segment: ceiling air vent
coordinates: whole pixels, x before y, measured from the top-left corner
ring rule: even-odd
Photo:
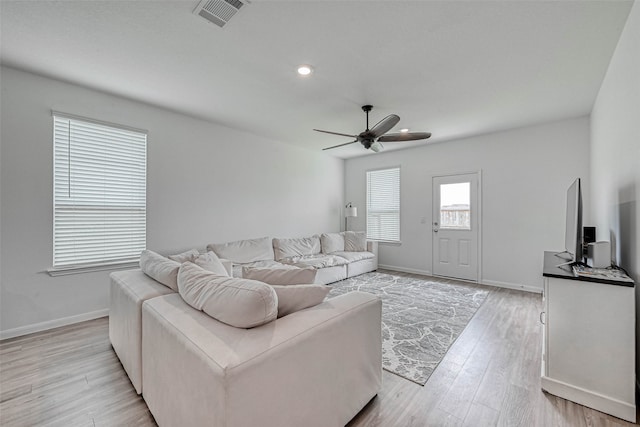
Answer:
[[[224,27],[227,23],[240,9],[245,4],[239,0],[202,0],[196,8],[193,13],[202,17],[220,27]]]

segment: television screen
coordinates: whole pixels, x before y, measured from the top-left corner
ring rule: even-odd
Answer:
[[[582,207],[581,184],[580,178],[577,178],[567,190],[566,228],[565,231],[565,250],[571,255],[573,262],[581,262],[582,254]]]

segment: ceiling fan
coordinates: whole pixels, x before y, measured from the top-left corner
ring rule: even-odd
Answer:
[[[316,129],[312,129],[315,131],[329,134],[354,138],[356,139],[350,142],[337,145],[322,149],[328,150],[348,145],[359,142],[367,149],[377,152],[384,150],[382,142],[401,141],[409,141],[426,139],[430,137],[432,133],[426,132],[405,132],[394,134],[385,134],[400,121],[400,117],[394,114],[388,115],[380,121],[371,129],[369,129],[369,113],[373,107],[372,105],[365,105],[361,108],[366,114],[366,130],[357,135],[353,135],[328,131]]]

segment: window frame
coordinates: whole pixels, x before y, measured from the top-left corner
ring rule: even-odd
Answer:
[[[107,218],[109,209],[132,213],[124,218],[130,220],[138,216],[138,226],[127,228],[125,232],[138,232],[137,246],[146,250],[147,232],[147,187],[148,131],[145,130],[57,111],[51,111],[52,121],[52,158],[53,162],[52,191],[52,266],[46,271],[52,276],[137,267],[139,260],[139,251],[135,256],[128,254],[120,259],[114,258],[113,252],[105,258],[88,261],[81,258],[68,262],[60,262],[56,252],[61,250],[58,221],[62,220],[64,214],[59,211],[65,208],[65,203],[59,203],[56,185],[68,180],[70,186],[72,177],[70,171],[59,170],[56,164],[61,142],[56,134],[56,126],[60,124],[59,120],[69,121],[69,141],[71,141],[71,122],[81,122],[81,126],[88,126],[89,132],[98,132],[105,127],[110,128],[113,133],[105,136],[106,144],[110,143],[109,139],[118,140],[117,131],[122,131],[138,134],[131,136],[129,142],[137,144],[131,151],[123,150],[127,154],[132,153],[138,168],[134,173],[143,176],[133,181],[138,200],[120,204],[115,202],[107,203],[110,193],[94,204],[86,199],[88,193],[93,197],[93,190],[84,190],[84,197],[78,193],[77,199],[69,205],[69,210],[77,209],[80,214],[93,210],[102,211]],[[107,187],[118,194],[125,190],[129,183],[122,186],[117,184]],[[109,241],[108,236],[102,240],[90,236],[88,241],[104,243]],[[95,184],[95,176],[79,182],[86,185]],[[124,162],[109,162],[108,165],[123,168]],[[89,143],[77,149],[75,155],[88,147]],[[119,154],[117,148],[112,151],[106,150],[106,154]],[[123,176],[117,173],[105,176],[120,178]],[[78,164],[87,166],[86,161],[80,160]],[[123,242],[121,248],[126,248],[129,243]],[[73,155],[69,145],[69,156]],[[56,172],[63,177],[57,179]],[[124,142],[129,138],[124,136]],[[140,212],[135,216],[134,211]],[[73,235],[71,239],[78,239]],[[68,163],[71,164],[71,156]]]
[[[388,166],[365,170],[365,211],[366,233],[366,239],[381,243],[392,244],[401,244],[401,212],[402,214],[401,190],[402,174],[400,165],[393,166]],[[372,173],[384,171],[391,171],[394,170],[398,170],[398,180],[397,195],[398,199],[397,218],[397,239],[391,239],[379,238],[382,236],[372,237],[369,233],[369,220],[370,216],[369,201],[370,191],[369,174]]]

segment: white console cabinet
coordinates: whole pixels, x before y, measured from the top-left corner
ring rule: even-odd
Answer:
[[[586,280],[574,277],[569,267],[560,268],[555,266],[563,261],[552,252],[545,252],[544,281],[544,312],[540,314],[543,325],[542,389],[555,395],[631,422],[636,421],[635,384],[635,285],[631,283]]]

